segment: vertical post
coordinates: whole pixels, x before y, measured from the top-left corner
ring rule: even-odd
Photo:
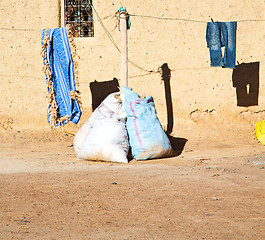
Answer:
[[[60,9],[60,14],[59,19],[60,17],[59,22],[59,28],[61,27],[65,27],[65,17],[64,19],[65,11],[65,1],[63,0],[58,0]]]
[[[121,86],[123,86],[127,87],[128,85],[128,59],[127,34],[127,16],[126,12],[122,10],[120,13],[120,23],[121,41]]]

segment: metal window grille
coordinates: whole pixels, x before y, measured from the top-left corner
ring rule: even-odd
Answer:
[[[70,26],[71,29],[74,37],[93,37],[94,35],[93,13],[92,10],[92,0],[65,0],[64,3],[64,10],[65,24]]]

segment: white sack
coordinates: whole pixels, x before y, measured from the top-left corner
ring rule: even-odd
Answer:
[[[128,163],[127,157],[129,146],[127,132],[125,125],[126,118],[126,114],[123,105],[122,101],[116,98],[120,96],[120,92],[110,94],[92,114],[85,124],[79,129],[75,136],[73,145],[79,159],[95,160],[110,161],[117,162]]]

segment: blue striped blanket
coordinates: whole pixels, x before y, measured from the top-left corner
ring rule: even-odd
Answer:
[[[64,28],[49,29],[48,36],[51,44],[47,48],[47,60],[50,66],[50,69],[52,73],[52,85],[54,89],[55,97],[58,106],[57,115],[58,119],[62,118],[67,117],[68,119],[59,124],[66,124],[69,120],[77,124],[80,118],[81,114],[81,110],[79,105],[76,99],[72,99],[70,95],[70,91],[75,91],[75,83],[73,62],[70,49],[69,40],[67,34],[67,30],[64,26]],[[41,40],[42,46],[45,35],[45,31],[44,28],[41,32]],[[48,108],[47,119],[50,124],[50,120],[49,109],[51,106],[50,104]]]

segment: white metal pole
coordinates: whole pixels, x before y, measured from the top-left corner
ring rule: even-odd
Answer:
[[[121,86],[129,87],[128,86],[128,53],[127,30],[127,15],[125,11],[121,11],[120,14],[120,23],[121,41]]]

